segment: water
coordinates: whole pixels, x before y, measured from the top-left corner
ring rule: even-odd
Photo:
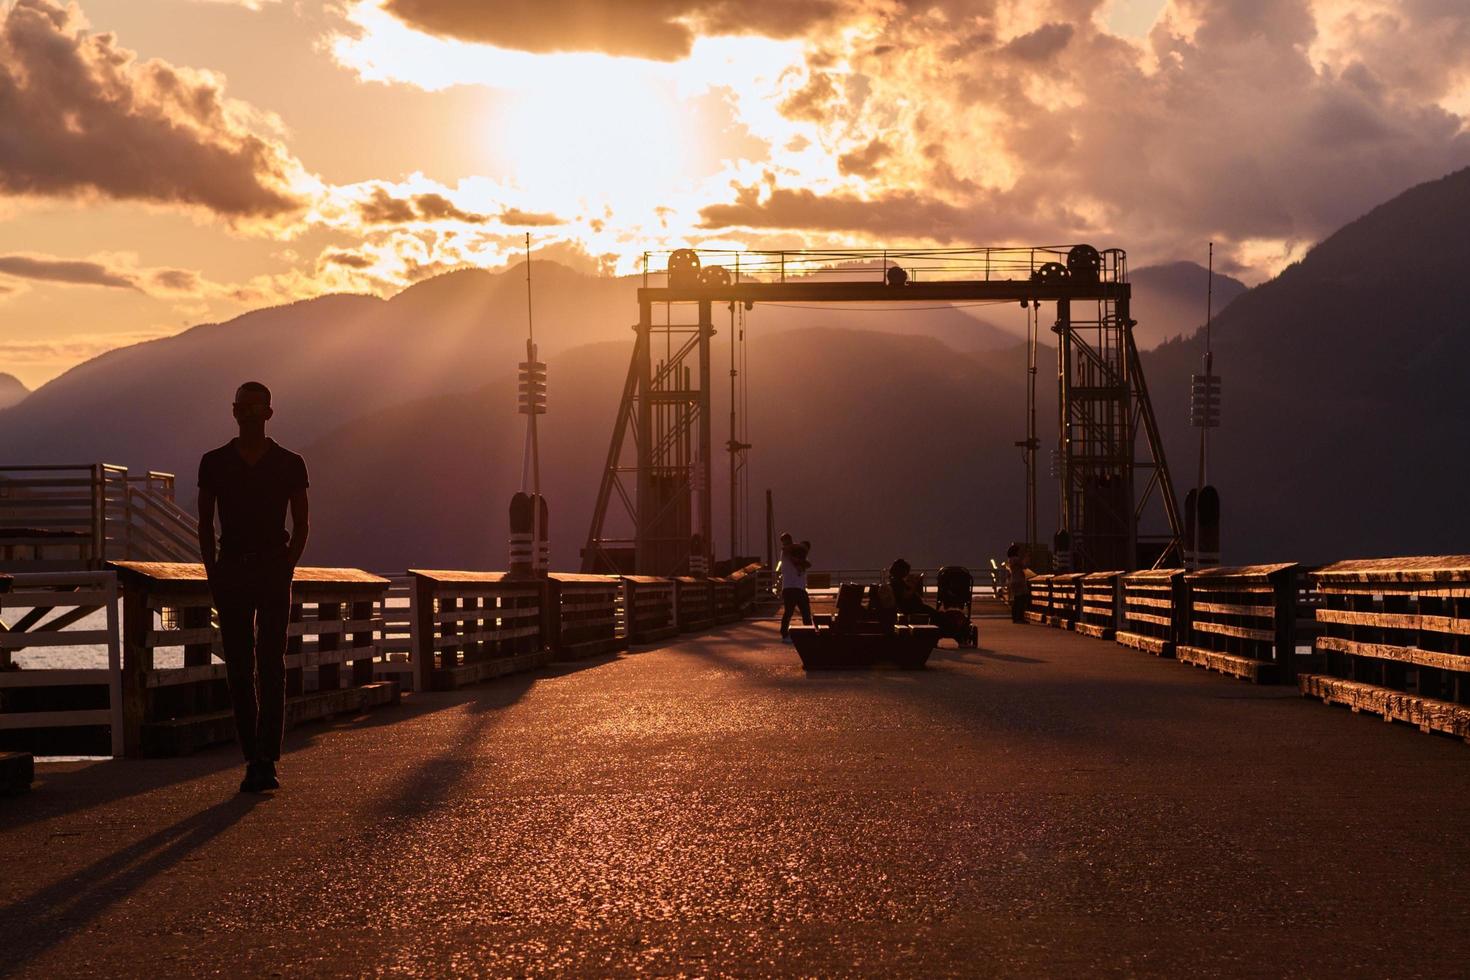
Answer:
[[[13,651],[12,661],[23,669],[84,669],[105,668],[109,667],[107,646],[100,644],[81,644],[72,646],[38,647]],[[105,610],[98,610],[67,628],[64,632],[79,632],[91,630],[105,630],[107,626]],[[154,658],[155,668],[183,666],[183,647],[156,649]],[[7,605],[4,611],[5,618],[12,622],[30,611],[24,607],[14,607]]]

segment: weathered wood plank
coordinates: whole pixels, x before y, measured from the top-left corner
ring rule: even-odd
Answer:
[[[1413,646],[1360,642],[1332,636],[1318,636],[1314,642],[1314,649],[1318,651],[1333,651],[1351,655],[1392,661],[1452,671],[1470,671],[1470,656],[1426,650]]]
[[[1114,639],[1118,644],[1152,653],[1157,656],[1166,657],[1174,656],[1174,645],[1172,641],[1127,631],[1118,631]]]
[[[1297,680],[1303,695],[1317,697],[1329,703],[1343,704],[1356,711],[1365,710],[1380,715],[1387,721],[1403,721],[1417,726],[1424,732],[1437,731],[1470,740],[1470,707],[1349,680],[1316,674],[1303,674]]]
[[[1196,621],[1191,624],[1194,630],[1241,639],[1253,640],[1268,643],[1274,642],[1276,637],[1274,631],[1235,626],[1207,621]]]
[[[112,671],[105,668],[43,668],[41,669],[9,670],[0,672],[0,688],[18,688],[105,685],[111,684]]]
[[[141,731],[142,753],[151,756],[174,756],[188,754],[207,746],[232,741],[235,737],[233,712],[222,711],[188,718],[147,722]],[[349,712],[359,712],[374,707],[398,703],[399,691],[396,681],[388,680],[364,685],[289,697],[286,704],[285,723],[288,729],[313,720]]]
[[[11,730],[62,727],[101,726],[110,726],[112,722],[112,713],[110,708],[98,709],[0,713],[0,730]]]
[[[1175,648],[1175,656],[1177,660],[1215,671],[1243,678],[1254,683],[1268,683],[1274,681],[1277,671],[1274,663],[1192,646],[1180,645]]]
[[[1445,556],[1424,556],[1347,560],[1325,566],[1312,573],[1313,579],[1323,583],[1337,583],[1358,582],[1362,583],[1383,582],[1409,583],[1458,581],[1470,583],[1470,555],[1449,555]]]
[[[1268,605],[1254,605],[1197,601],[1191,604],[1195,613],[1203,612],[1244,617],[1271,618],[1275,615],[1275,607]]]

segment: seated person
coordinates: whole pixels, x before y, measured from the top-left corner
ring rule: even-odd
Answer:
[[[920,585],[916,577],[910,577],[911,567],[908,562],[901,558],[894,561],[888,571],[888,587],[892,594],[897,611],[911,617],[922,616],[931,621],[937,615],[936,610],[923,602]]]

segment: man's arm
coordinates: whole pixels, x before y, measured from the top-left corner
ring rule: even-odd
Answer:
[[[205,487],[200,487],[198,499],[198,541],[201,558],[207,574],[212,574],[216,559],[215,513],[216,505],[216,497],[214,491]]]
[[[292,519],[292,530],[288,547],[288,561],[293,568],[300,562],[309,534],[309,511],[307,490],[303,488],[294,492],[289,499]]]

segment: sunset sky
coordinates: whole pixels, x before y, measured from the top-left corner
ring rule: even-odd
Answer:
[[[1211,238],[1221,267],[1253,283],[1277,271],[1325,233],[1410,185],[1470,164],[1470,5],[1463,0],[746,0],[647,0],[617,4],[570,0],[0,0],[0,368],[34,387],[99,351],[331,290],[390,294],[420,278],[466,265],[494,268],[513,258],[527,230],[548,256],[588,270],[631,271],[642,250],[681,246],[1045,244],[1079,241],[1128,249],[1133,264],[1202,257]]]

